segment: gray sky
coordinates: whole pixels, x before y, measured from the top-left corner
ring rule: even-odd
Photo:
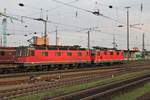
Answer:
[[[96,30],[101,30],[101,32],[91,31],[91,46],[95,46],[112,47],[113,34],[115,34],[117,45],[118,43],[118,48],[122,49],[126,49],[126,27],[119,28],[118,25],[122,24],[126,25],[126,11],[125,6],[131,6],[130,13],[130,24],[136,24],[143,23],[143,26],[135,26],[138,27],[142,27],[142,30],[134,28],[130,28],[130,48],[137,47],[141,48],[142,44],[142,33],[146,33],[145,34],[146,49],[150,50],[150,39],[149,41],[150,35],[150,27],[149,23],[150,17],[149,8],[150,0],[58,0],[87,10],[94,11],[99,8],[100,13],[104,14],[104,15],[116,20],[116,21],[111,20],[103,17],[94,15],[88,12],[83,11],[75,8],[64,5],[58,3],[53,0],[0,0],[0,12],[3,12],[5,7],[7,10],[7,14],[15,17],[20,18],[19,16],[27,16],[35,18],[41,17],[45,18],[46,14],[48,14],[49,20],[53,22],[57,22],[58,24],[48,23],[48,31],[50,42],[50,44],[55,44],[55,30],[57,26],[59,34],[61,41],[61,45],[80,45],[87,48],[87,30],[83,31],[79,31],[85,29],[83,28],[87,28],[100,27]],[[29,34],[35,32],[37,32],[39,36],[43,33],[44,27],[42,22],[38,22],[33,20],[23,18],[24,23],[13,20],[13,24],[8,18],[8,30],[7,32],[15,35],[8,36],[8,46],[24,45],[28,45],[27,40],[33,36],[32,34],[27,37],[24,37],[25,34]],[[17,3],[24,3],[25,7],[19,7]],[[0,25],[0,34],[2,34],[2,25]],[[141,2],[143,5],[143,10],[141,13]],[[113,7],[111,10],[108,6],[113,5]],[[0,24],[2,21],[3,17],[0,17]],[[27,24],[27,28],[23,27]],[[76,11],[78,15],[76,17]],[[43,9],[41,13],[41,8]]]

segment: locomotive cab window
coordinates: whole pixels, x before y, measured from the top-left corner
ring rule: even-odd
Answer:
[[[19,48],[18,50],[17,48],[16,55],[19,56],[28,56],[28,50],[25,48]]]
[[[61,56],[61,52],[57,52],[56,51],[55,56]]]
[[[82,53],[80,52],[77,53],[78,56],[82,56]]]
[[[71,52],[67,52],[67,56],[72,56],[72,53]]]
[[[48,56],[48,52],[42,52],[42,56]]]
[[[20,50],[17,49],[16,52],[16,56],[20,56]]]
[[[30,52],[30,56],[35,56],[35,54],[34,50],[31,50]]]

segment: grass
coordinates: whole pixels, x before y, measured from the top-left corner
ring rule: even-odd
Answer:
[[[116,97],[112,98],[112,100],[137,100],[135,99],[145,94],[150,92],[150,83],[148,83],[146,84],[142,87],[140,87],[136,89],[134,89],[134,90],[129,92]]]
[[[124,80],[131,79],[131,78],[139,76],[145,74],[149,73],[150,72],[149,70],[147,71],[137,72],[133,72],[117,76],[115,76],[111,78],[102,79],[100,80],[88,83],[77,85],[66,87],[60,87],[56,89],[45,91],[35,94],[29,93],[28,95],[24,96],[11,99],[12,100],[41,100],[43,97],[48,96],[53,96],[65,94],[81,90],[94,87],[98,86],[102,86],[107,84],[111,84],[117,82],[123,81]],[[122,100],[121,98],[120,100]]]

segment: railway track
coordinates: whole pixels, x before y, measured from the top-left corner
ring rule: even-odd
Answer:
[[[49,82],[41,82],[35,83],[25,87],[15,88],[16,89],[2,90],[0,92],[0,100],[5,100],[16,97],[21,96],[27,95],[28,93],[32,94],[30,93],[36,94],[34,93],[39,93],[46,90],[51,90],[64,86],[72,86],[74,85],[87,83],[98,80],[110,77],[112,77],[112,75],[113,75],[117,76],[122,74],[126,72],[126,70],[122,69],[116,69],[114,70],[108,70],[107,72],[95,73],[87,75],[88,74],[84,75],[80,76],[80,75],[75,77],[75,76],[70,78],[66,78],[55,81]]]
[[[150,81],[150,74],[142,76],[127,80],[120,82],[115,83],[103,86],[100,86],[85,90],[77,92],[71,94],[58,97],[52,98],[50,99],[57,100],[111,100],[112,96],[113,96],[119,93],[127,91],[129,89],[141,84],[143,84],[149,81]],[[44,98],[44,100],[51,100],[48,98]]]
[[[84,71],[97,70],[101,69],[99,70],[103,69],[107,69],[118,68],[128,68],[133,67],[131,68],[145,65],[150,65],[150,61],[148,60],[143,60],[145,61],[140,61],[136,62],[134,61],[124,64],[115,65],[107,66],[102,66],[96,65],[98,66],[93,68],[93,67],[92,65],[89,69],[89,67],[85,67],[78,69],[74,69],[60,70],[46,71],[32,72],[18,73],[3,74],[0,74],[0,79],[5,78],[20,77],[24,76],[37,75],[53,74],[60,73],[66,73],[71,72]]]
[[[55,89],[62,86],[71,86],[79,84],[82,84],[98,80],[103,78],[112,77],[112,75],[119,75],[124,73],[129,72],[131,71],[131,69],[129,70],[124,69],[126,68],[114,68],[114,69],[102,71],[97,72],[93,71],[92,73],[83,73],[82,71],[82,74],[78,74],[78,73],[70,75],[67,73],[65,73],[69,75],[70,76],[68,77],[63,77],[59,79],[52,81],[41,81],[36,83],[36,82],[25,87],[16,88],[5,90],[0,90],[0,100],[5,100],[16,97],[21,96],[27,95],[28,93],[32,94],[30,93],[38,93],[46,90],[50,90]],[[137,70],[133,69],[132,70],[133,71],[138,71],[136,67],[136,69]],[[141,71],[141,69],[138,70]]]
[[[92,74],[91,76],[91,74],[87,76],[85,76],[70,78],[64,79],[53,82],[45,82],[47,83],[43,82],[45,83],[32,84],[32,85],[27,87],[14,89],[8,90],[6,90],[0,91],[0,100],[6,100],[14,97],[21,96],[25,95],[29,93],[36,93],[46,90],[48,90],[64,86],[71,86],[77,84],[81,84],[86,83],[91,81],[95,81],[105,77],[111,77],[113,75],[122,73],[122,70],[116,70],[112,71],[113,70],[109,71],[106,73]]]
[[[134,71],[133,70],[137,71],[138,70],[149,69],[150,67],[147,65],[150,65],[150,64],[147,60],[145,64],[145,62],[139,63],[135,62],[127,64],[119,65],[101,67],[91,68],[74,69],[64,70],[50,71],[42,72],[44,71],[40,72],[23,73],[10,74],[4,75],[0,75],[0,85],[15,85],[19,84],[26,83],[30,82],[31,78],[30,78],[31,76],[34,81],[47,81],[56,80],[60,78],[73,77],[78,74],[78,76],[81,76],[85,74],[85,73],[90,74],[92,70],[93,71],[99,71],[101,72],[107,70],[118,69],[116,68],[121,69],[122,69],[130,71],[130,70]]]
[[[109,68],[109,69],[89,70],[84,70],[86,71],[82,70],[73,72],[71,71],[72,72],[67,71],[69,72],[55,73],[53,71],[53,75],[52,73],[50,74],[45,74],[34,76],[34,78],[32,78],[32,80],[31,80],[29,76],[24,76],[16,78],[17,77],[12,78],[8,78],[0,79],[0,85],[12,85],[24,83],[28,83],[29,82],[33,80],[35,82],[44,81],[53,81],[61,79],[70,78],[76,77],[87,76],[90,74],[92,75],[95,74],[101,74],[116,70],[124,70],[124,68]]]
[[[119,66],[115,66],[105,67],[107,66],[103,67],[92,68],[88,68],[84,67],[86,68],[77,69],[73,69],[61,70],[47,71],[32,72],[23,73],[19,73],[7,74],[0,74],[0,79],[3,78],[19,77],[25,76],[36,75],[52,74],[64,73],[75,72],[79,71],[77,72],[84,71],[96,70],[101,69],[112,69],[114,67],[115,68],[119,67],[117,68],[122,68]]]

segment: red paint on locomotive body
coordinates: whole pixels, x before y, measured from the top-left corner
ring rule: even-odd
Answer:
[[[94,62],[95,63],[112,62],[120,62],[124,60],[124,52],[123,51],[115,50],[95,50],[93,51],[94,53],[92,59]]]
[[[67,49],[63,50],[56,49],[50,50],[45,50],[30,48],[22,48],[24,49],[19,49],[17,50],[17,54],[20,54],[17,57],[16,63],[22,64],[26,66],[44,65],[59,64],[72,64],[76,63],[78,64],[95,62],[93,63],[115,62],[122,62],[124,59],[124,52],[120,50],[95,50],[97,49],[89,50],[85,50],[87,49],[81,50],[71,50]]]
[[[101,50],[95,49],[91,50],[81,49],[75,49],[71,50],[67,49],[61,50],[63,49],[50,49],[48,50],[31,48],[29,47],[20,47],[16,48],[12,47],[0,47],[0,64],[5,63],[13,63],[22,64],[28,66],[32,65],[33,66],[45,65],[58,64],[80,64],[84,63],[84,64],[93,62],[94,63],[114,62],[122,62],[124,59],[124,51],[118,50]]]
[[[27,50],[28,53],[25,53],[28,55],[23,56],[19,56],[17,57],[17,61],[15,62],[20,63],[21,63],[36,64],[34,63],[39,64],[65,64],[80,63],[90,63],[91,61],[90,50],[31,50],[33,51]]]

